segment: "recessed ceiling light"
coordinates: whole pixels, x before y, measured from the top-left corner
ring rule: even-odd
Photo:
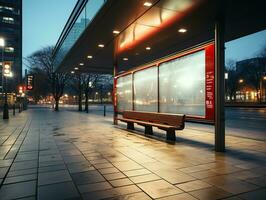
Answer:
[[[121,32],[117,30],[113,30],[114,35],[115,34],[119,34]]]
[[[79,68],[77,67],[73,68],[76,70],[79,70]]]
[[[104,44],[98,44],[98,47],[103,48],[104,48]]]
[[[178,32],[183,33],[187,32],[187,29],[183,28],[180,28],[178,31]]]
[[[94,57],[92,55],[88,55],[87,57],[88,59],[92,59]]]
[[[71,74],[74,74],[76,72],[72,71],[71,70]]]
[[[128,61],[128,58],[124,57],[126,58],[123,58],[124,61]]]
[[[82,66],[84,66],[84,63],[80,63],[79,65]]]
[[[151,50],[151,47],[147,46],[149,47],[146,47],[146,50]]]
[[[150,2],[145,2],[143,5],[147,7],[153,6],[152,5],[152,3]]]

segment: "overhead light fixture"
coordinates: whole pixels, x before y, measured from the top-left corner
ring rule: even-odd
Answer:
[[[87,57],[88,59],[92,59],[94,57],[92,55],[88,55]]]
[[[128,58],[124,57],[126,58],[123,58],[124,61],[128,61]]]
[[[180,33],[184,33],[187,32],[187,29],[183,28],[181,28],[177,31]]]
[[[84,63],[80,63],[79,65],[82,66],[84,66]]]
[[[152,3],[150,2],[145,2],[143,5],[147,7],[153,6],[152,5]]]
[[[98,44],[98,47],[103,48],[104,48],[104,44]]]
[[[151,50],[151,47],[147,46],[149,47],[146,47],[146,50]]]
[[[113,30],[114,35],[115,34],[119,34],[121,32],[117,30]]]
[[[71,70],[71,74],[74,74],[76,72],[72,71]]]
[[[79,70],[79,68],[77,67],[73,68],[76,70]]]

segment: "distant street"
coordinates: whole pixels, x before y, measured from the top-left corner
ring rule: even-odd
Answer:
[[[251,138],[253,139],[266,140],[266,108],[226,108],[226,134],[229,135]],[[200,130],[209,132],[213,132],[214,129],[213,126],[199,124],[191,123],[187,123],[187,129]]]

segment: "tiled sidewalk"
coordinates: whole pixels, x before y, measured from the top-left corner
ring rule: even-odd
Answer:
[[[124,125],[115,128],[110,117],[105,118],[96,115],[66,111],[55,113],[48,109],[34,109],[22,113],[8,122],[0,122],[0,180],[1,184],[0,195],[0,200],[11,199],[41,199],[45,200],[60,199],[133,199],[143,200],[150,199],[175,200],[212,199],[250,199],[255,200],[266,199],[266,143],[259,141],[228,136],[226,140],[227,144],[227,150],[226,154],[213,152],[213,134],[200,132],[195,130],[189,129],[177,133],[177,142],[172,144],[123,130]],[[160,137],[162,133],[158,131],[157,135]]]

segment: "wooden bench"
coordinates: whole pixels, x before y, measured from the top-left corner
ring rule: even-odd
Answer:
[[[185,115],[181,114],[168,114],[162,113],[146,112],[128,111],[124,111],[123,114],[123,118],[118,118],[116,119],[127,123],[127,129],[134,130],[134,123],[145,127],[145,134],[147,134],[152,135],[153,133],[152,126],[156,127],[162,130],[165,130],[167,134],[166,135],[167,140],[175,140],[175,130],[183,130],[185,126]]]

